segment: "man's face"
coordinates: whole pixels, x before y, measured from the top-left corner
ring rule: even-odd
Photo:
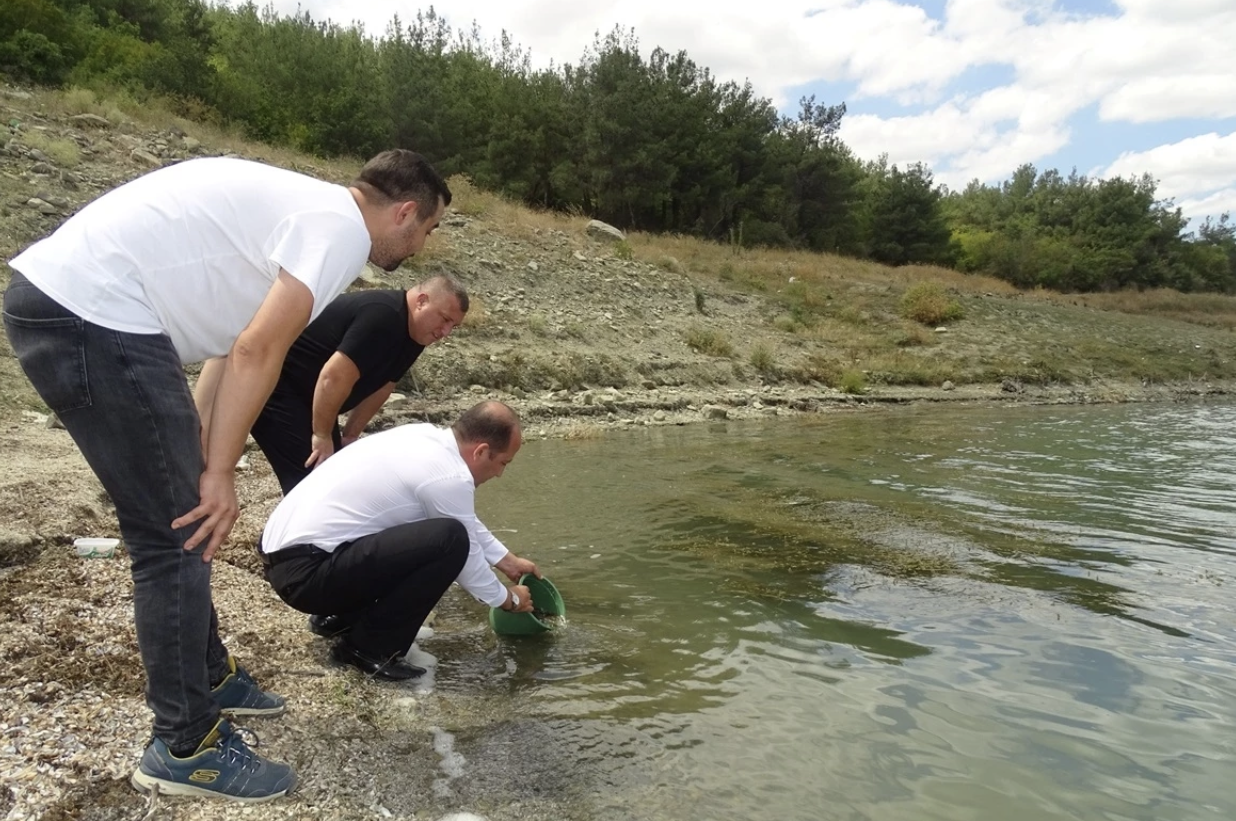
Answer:
[[[435,291],[428,293],[418,293],[414,298],[409,317],[409,334],[414,341],[423,346],[427,346],[448,336],[464,320],[464,313],[461,309],[457,297],[448,291]]]
[[[438,208],[429,219],[421,219],[418,215],[416,203],[408,202],[391,205],[389,226],[380,236],[372,239],[369,262],[387,271],[394,271],[406,259],[422,250],[429,235],[437,228],[445,209],[439,199]]]
[[[506,467],[512,462],[522,443],[520,431],[517,427],[512,433],[509,447],[503,453],[496,453],[486,445],[481,446],[484,451],[477,454],[472,470],[475,484],[479,486],[490,479],[501,477]]]

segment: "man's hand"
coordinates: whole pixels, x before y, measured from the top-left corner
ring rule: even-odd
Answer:
[[[334,447],[332,439],[329,435],[324,437],[314,433],[311,438],[311,453],[304,466],[307,468],[314,467],[320,464],[330,457],[334,452]]]
[[[508,598],[501,609],[506,611],[519,613],[532,612],[534,608],[530,591],[526,586],[520,585],[516,585],[508,589]],[[513,598],[511,594],[519,597],[519,607],[513,607]]]
[[[535,563],[519,557],[513,553],[509,553],[494,566],[506,575],[513,582],[517,582],[524,573],[530,573],[539,579],[543,577]]]
[[[192,550],[205,540],[209,539],[201,557],[204,562],[209,562],[232,528],[239,515],[239,509],[235,489],[233,468],[224,472],[204,472],[199,479],[200,503],[193,510],[170,523],[173,529],[178,529],[200,520],[204,520],[195,532],[184,544],[184,550]]]

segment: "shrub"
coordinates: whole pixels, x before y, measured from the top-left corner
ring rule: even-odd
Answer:
[[[733,347],[722,332],[709,328],[697,325],[688,329],[685,333],[685,343],[692,349],[707,355],[727,358],[733,356]]]
[[[927,325],[935,325],[945,321],[960,319],[964,313],[959,303],[950,299],[940,284],[933,282],[921,282],[908,289],[901,299],[900,308],[903,317]]]
[[[836,387],[844,393],[855,395],[865,393],[866,389],[866,377],[860,370],[848,369],[841,374],[841,377]]]
[[[775,372],[776,368],[774,353],[770,347],[762,343],[758,343],[751,351],[749,358],[750,365],[758,372],[765,375],[769,375]]]

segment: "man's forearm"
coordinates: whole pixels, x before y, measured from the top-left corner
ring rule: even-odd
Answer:
[[[207,442],[206,465],[207,471],[233,470],[242,453],[247,436],[277,381],[283,358],[283,351],[263,350],[256,352],[236,352],[223,359],[210,418]]]
[[[312,407],[312,434],[326,438],[330,438],[336,425],[341,408],[352,388],[352,384],[344,384],[342,380],[321,373],[315,386]]]
[[[202,442],[208,441],[210,427],[213,408],[219,385],[226,363],[226,357],[216,357],[205,361],[200,372],[194,388],[194,401],[197,408],[202,429]]]
[[[356,439],[363,433],[366,426],[382,407],[395,388],[395,383],[387,383],[384,387],[367,397],[349,413],[342,432],[345,439]]]

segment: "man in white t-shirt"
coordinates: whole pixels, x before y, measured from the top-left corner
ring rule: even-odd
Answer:
[[[516,582],[525,572],[541,577],[537,565],[510,552],[475,516],[475,488],[489,479],[500,477],[521,446],[520,424],[514,410],[499,401],[485,401],[469,409],[447,430],[428,424],[406,425],[361,438],[322,463],[284,497],[266,524],[261,545],[267,578],[284,602],[303,612],[327,616],[328,622],[316,624],[316,632],[341,635],[331,652],[335,659],[376,677],[402,681],[425,672],[403,660],[424,620],[454,580],[481,603],[516,612],[532,612],[533,605],[526,585],[505,586],[491,569],[492,565]]]
[[[154,171],[100,197],[9,263],[14,273],[4,296],[4,325],[19,362],[43,400],[58,415],[113,501],[131,564],[137,634],[154,722],[153,737],[131,781],[140,789],[252,801],[280,797],[296,784],[288,765],[256,756],[222,716],[279,714],[284,700],[262,690],[221,644],[210,592],[210,561],[239,515],[233,474],[249,430],[278,376],[285,353],[304,327],[356,278],[367,260],[389,270],[422,248],[450,200],[449,188],[421,156],[398,149],[374,157],[348,188],[255,162],[224,158],[192,160]],[[186,383],[183,364],[214,358],[199,383],[200,417]]]

